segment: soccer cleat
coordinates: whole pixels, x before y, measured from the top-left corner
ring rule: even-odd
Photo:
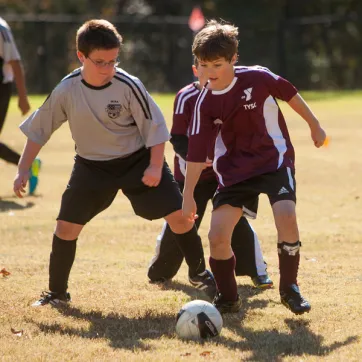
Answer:
[[[266,289],[271,288],[273,287],[273,283],[271,279],[269,278],[268,274],[264,274],[266,275],[259,275],[251,278],[253,283],[256,288],[261,289]]]
[[[210,271],[206,270],[205,271],[199,274],[198,274],[194,277],[189,277],[189,282],[198,289],[202,290],[210,299],[211,300],[213,300],[216,294],[216,285],[215,280],[213,275]]]
[[[239,295],[237,295],[237,300],[235,301],[229,301],[223,300],[222,294],[218,293],[215,297],[212,303],[219,311],[219,312],[223,314],[226,313],[236,313],[240,311],[242,304],[241,299]]]
[[[31,305],[34,307],[40,307],[49,304],[55,307],[62,307],[67,305],[71,300],[70,294],[66,292],[67,293],[65,293],[64,293],[42,292],[41,296],[42,297]]]
[[[30,169],[29,186],[29,195],[33,195],[34,194],[38,184],[38,179],[39,173],[41,166],[41,161],[39,158],[35,158]]]
[[[280,291],[281,300],[282,304],[292,311],[293,313],[298,315],[302,314],[311,310],[311,306],[310,304],[300,293],[299,287],[295,284],[291,284],[288,288]]]

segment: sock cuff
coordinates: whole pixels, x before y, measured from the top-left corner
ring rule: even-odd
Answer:
[[[78,239],[79,238],[77,238],[73,240],[66,240],[62,239],[55,234],[53,234],[53,241],[57,242],[61,242],[76,243]]]
[[[228,259],[225,260],[215,259],[210,256],[209,259],[209,261],[210,265],[214,263],[227,264],[231,263],[235,264],[236,263],[236,259],[234,253],[233,253],[232,257]]]
[[[278,254],[285,254],[289,255],[294,256],[298,254],[301,246],[302,246],[302,242],[298,241],[294,243],[289,243],[282,241],[280,242],[278,242],[277,246],[278,250]]]
[[[62,253],[70,251],[73,251],[73,253],[76,249],[77,242],[78,238],[77,238],[73,240],[65,240],[60,238],[54,234],[53,237],[52,250],[56,252],[60,252]]]

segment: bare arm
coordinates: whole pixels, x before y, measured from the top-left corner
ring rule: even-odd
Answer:
[[[190,162],[188,160],[186,170],[185,183],[183,193],[183,215],[187,218],[192,221],[197,218],[196,211],[196,204],[194,200],[194,191],[197,184],[202,171],[205,167],[205,163]]]
[[[13,188],[16,195],[21,198],[23,193],[25,193],[25,189],[27,182],[29,178],[29,171],[33,161],[38,154],[42,147],[42,146],[28,139],[24,147],[18,166],[18,171],[14,180],[14,186]]]
[[[154,187],[158,186],[161,180],[162,174],[162,169],[164,161],[164,157],[165,143],[162,143],[151,147],[150,163],[148,167],[145,171],[143,176],[142,181],[146,186]]]
[[[304,119],[308,124],[310,128],[311,132],[311,136],[314,143],[316,147],[321,147],[326,139],[326,135],[320,124],[318,120],[304,100],[298,92],[288,103],[290,107]]]
[[[22,113],[22,115],[24,115],[30,110],[30,106],[28,101],[27,94],[25,79],[23,68],[20,60],[13,60],[9,62],[12,67],[13,72],[14,74],[15,82],[19,99],[18,102],[18,106]]]

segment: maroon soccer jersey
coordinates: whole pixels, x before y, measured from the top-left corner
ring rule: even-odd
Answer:
[[[235,68],[235,77],[229,86],[221,91],[215,91],[204,88],[199,95],[195,105],[190,127],[188,161],[195,162],[204,162],[207,156],[210,140],[216,136],[214,150],[214,161],[213,166],[218,178],[220,188],[231,185],[261,174],[275,171],[282,167],[294,168],[294,150],[292,146],[286,124],[275,98],[288,101],[297,94],[297,89],[290,83],[261,66]]]
[[[195,83],[191,83],[179,91],[175,99],[174,103],[173,122],[171,131],[171,135],[184,135],[189,136],[189,127],[191,120],[194,107],[198,96],[200,92]],[[186,160],[180,155],[176,153],[174,160],[174,176],[177,181],[182,182],[184,181],[186,170]],[[203,171],[200,177],[200,180],[215,179],[215,174],[211,166]]]

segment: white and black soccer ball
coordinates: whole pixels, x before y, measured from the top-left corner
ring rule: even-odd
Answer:
[[[184,305],[178,313],[176,323],[176,332],[179,337],[185,339],[204,339],[218,336],[220,334],[223,324],[223,320],[220,313],[211,303],[201,300],[194,300]]]

